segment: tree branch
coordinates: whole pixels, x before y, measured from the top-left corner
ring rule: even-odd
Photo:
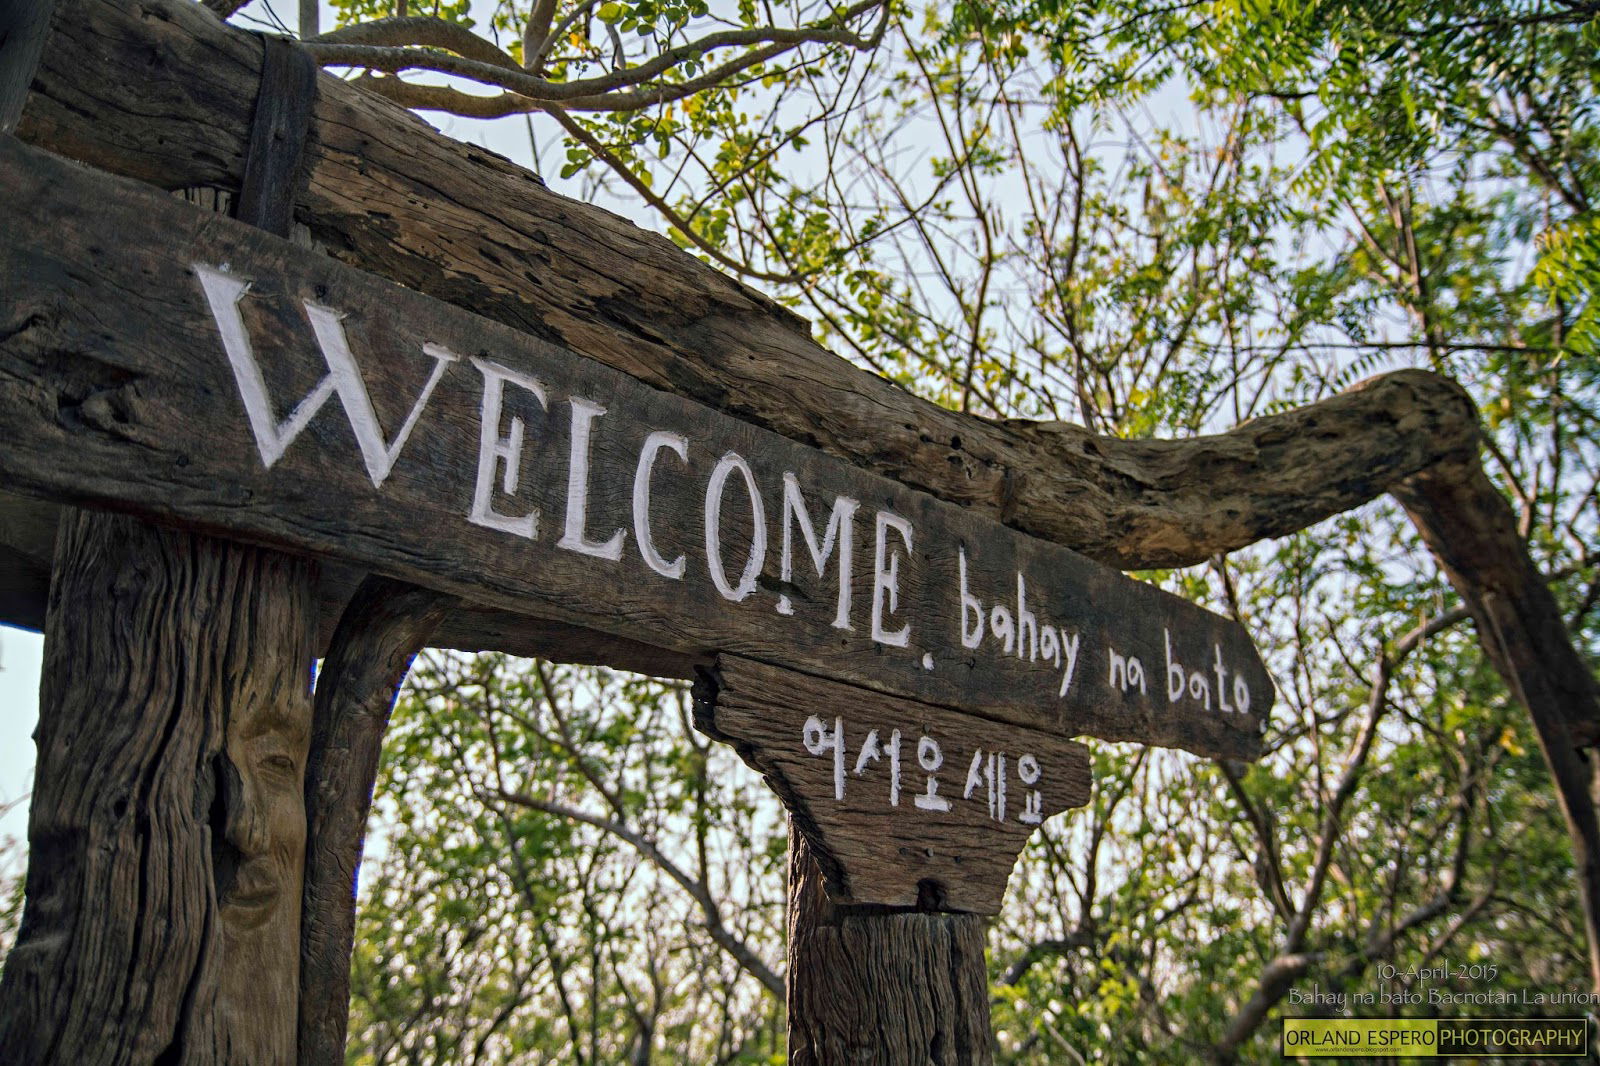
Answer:
[[[1012,986],[1018,984],[1031,968],[1048,957],[1064,955],[1074,950],[1092,948],[1096,941],[1093,931],[1081,926],[1064,938],[1038,940],[1027,946],[1022,953],[1012,964],[1001,979],[1001,985]]]
[[[687,239],[721,265],[745,276],[775,283],[793,283],[802,279],[795,275],[780,275],[751,268],[728,256],[694,230],[693,225],[679,215],[674,208],[650,189],[627,165],[562,109],[554,106],[544,108],[572,137],[580,142],[611,169],[666,219]]]
[[[250,0],[201,0],[201,5],[222,19],[226,20],[247,4]]]
[[[536,0],[523,33],[523,57],[526,69],[535,74],[542,74],[542,63],[547,45],[552,38],[551,29],[558,0]]]
[[[318,49],[334,46],[388,48],[410,45],[446,50],[472,62],[519,73],[523,70],[509,54],[459,23],[428,16],[384,18],[340,28],[302,42],[315,53]],[[422,57],[436,53],[418,52]]]
[[[860,0],[826,23],[804,28],[762,27],[718,32],[667,50],[637,66],[621,68],[599,76],[559,82],[522,70],[503,52],[465,30],[441,31],[442,20],[415,18],[381,20],[330,33],[304,44],[320,65],[350,67],[393,74],[414,69],[450,74],[503,89],[538,102],[561,104],[573,110],[629,111],[677,100],[719,85],[734,75],[807,43],[839,44],[860,50],[874,48],[883,35],[884,19],[869,37],[827,23],[843,23],[883,4],[883,0]],[[752,49],[698,77],[683,81],[651,84],[651,80],[689,61],[732,46]],[[409,34],[417,38],[407,44],[433,44],[450,52],[391,44]],[[475,46],[460,39],[464,36],[479,41]]]
[[[1588,790],[1590,772],[1577,747],[1595,744],[1595,726],[1600,723],[1600,687],[1572,641],[1553,595],[1528,556],[1507,503],[1476,464],[1441,465],[1408,479],[1393,490],[1474,617],[1481,645],[1514,696],[1529,712],[1554,783],[1573,847],[1588,942],[1592,981],[1600,991],[1600,819]]]
[[[627,843],[681,886],[698,905],[705,919],[709,935],[748,973],[758,981],[775,997],[783,998],[784,982],[741,940],[726,928],[716,903],[704,885],[690,876],[640,833],[616,820],[594,815],[566,805],[520,792],[502,789],[497,792],[500,799],[524,807],[586,824],[617,837]]]
[[[1237,1049],[1263,1021],[1267,1012],[1286,994],[1290,986],[1312,966],[1320,962],[1326,957],[1323,952],[1281,955],[1270,962],[1262,971],[1257,988],[1245,1005],[1231,1020],[1212,1050],[1214,1058],[1220,1062],[1230,1062]]]

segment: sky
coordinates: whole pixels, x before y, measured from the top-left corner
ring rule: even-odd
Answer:
[[[38,718],[38,698],[43,641],[39,634],[0,625],[0,813],[0,877],[20,870],[21,848],[6,844],[8,838],[21,842],[26,835],[27,799],[31,792],[35,754],[31,735]]]

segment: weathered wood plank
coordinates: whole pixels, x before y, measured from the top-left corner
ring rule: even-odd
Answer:
[[[1252,421],[1227,434],[1182,441],[1121,440],[1060,423],[996,422],[941,409],[841,360],[815,343],[802,319],[655,236],[599,208],[550,192],[535,175],[481,148],[445,138],[409,111],[324,75],[307,152],[307,185],[297,212],[330,255],[577,351],[662,389],[688,396],[935,495],[1125,568],[1184,564],[1298,529],[1371,499],[1399,479],[1445,458],[1475,455],[1479,439],[1473,406],[1459,387],[1438,375],[1404,370],[1307,408]],[[63,154],[170,189],[206,183],[238,189],[261,59],[260,43],[186,0],[63,0],[18,134]]]
[[[295,204],[301,191],[303,147],[309,132],[318,81],[316,65],[309,55],[294,42],[278,37],[263,37],[263,66],[234,216],[280,236],[290,236]]]
[[[0,134],[13,132],[24,108],[37,67],[50,31],[53,0],[0,0]]]
[[[1034,830],[1049,816],[1087,802],[1091,791],[1087,749],[1058,736],[982,720],[725,655],[696,684],[695,721],[702,732],[733,745],[745,762],[764,776],[808,840],[834,902],[997,915],[1017,857]]]
[[[526,657],[542,657],[561,663],[600,664],[656,676],[692,680],[697,661],[658,648],[608,634],[486,606],[466,604],[451,610],[432,635],[429,646],[466,651],[500,651]],[[49,577],[55,533],[62,506],[54,501],[18,496],[0,490],[0,621],[38,631],[43,628],[47,605]],[[314,646],[317,658],[326,654],[339,619],[366,573],[365,569],[329,562],[317,574],[317,639]]]
[[[1256,755],[1273,687],[1241,627],[1070,552],[640,382],[576,355],[129,183],[94,174],[12,142],[0,146],[0,182],[14,192],[0,207],[0,278],[11,308],[0,332],[0,435],[15,443],[0,455],[11,490],[129,509],[356,564],[492,606],[583,626],[693,658],[721,650],[1053,732],[1138,740],[1238,759]]]
[[[334,255],[415,289],[566,345],[656,386],[698,399],[892,478],[1123,568],[1180,565],[1292,532],[1373,499],[1416,472],[1473,461],[1482,442],[1472,401],[1454,381],[1419,369],[1385,374],[1321,402],[1245,423],[1224,434],[1174,441],[1108,439],[1063,423],[995,422],[939,409],[826,353],[795,316],[670,245],[600,209],[551,193],[529,172],[474,145],[451,141],[402,108],[324,76],[307,152],[307,185],[296,211]],[[262,52],[254,39],[184,0],[61,0],[18,133],[55,151],[171,189],[206,183],[237,190]],[[1600,703],[1591,697],[1564,711],[1575,744],[1600,743]],[[1587,668],[1568,638],[1540,648],[1540,669],[1568,678]],[[1464,600],[1479,598],[1483,590],[1462,586]],[[504,638],[525,645],[522,634],[506,628]],[[1554,631],[1554,613],[1538,623]]]

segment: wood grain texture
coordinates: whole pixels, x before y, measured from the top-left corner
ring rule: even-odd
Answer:
[[[61,507],[51,501],[36,500],[0,492],[0,622],[41,632],[44,628],[48,607],[49,579]]]
[[[295,204],[301,191],[303,146],[309,132],[318,80],[316,65],[307,52],[292,41],[276,37],[262,37],[263,63],[234,217],[280,236],[290,236]]]
[[[985,958],[985,920],[978,915],[925,913],[837,905],[828,898],[819,866],[811,857],[807,836],[791,824],[789,860],[787,1004],[789,1066],[986,1066],[993,1061],[989,995]]]
[[[29,1046],[40,1064],[84,1061],[83,1048],[93,1046],[94,1061],[285,1065],[294,1061],[299,987],[300,896],[307,824],[302,791],[310,708],[306,697],[313,629],[312,565],[303,559],[199,536],[170,533],[130,518],[74,511],[57,526],[57,540],[72,547],[56,553],[52,587],[76,591],[72,603],[53,605],[47,619],[47,682],[40,721],[52,712],[50,695],[69,718],[82,716],[81,703],[108,698],[110,729],[155,730],[150,758],[105,767],[93,786],[117,794],[139,794],[153,778],[170,778],[172,792],[196,796],[188,812],[138,807],[131,842],[120,826],[89,823],[73,810],[49,812],[83,827],[81,846],[99,853],[118,850],[138,861],[131,894],[84,897],[67,917],[55,905],[81,871],[56,863],[48,848],[58,829],[33,827],[24,919],[34,930],[17,979],[0,990],[0,1047],[6,1046],[5,1029],[47,1034],[53,1021],[62,1023],[58,1034]],[[273,139],[275,106],[262,106],[258,115],[267,131],[253,166],[260,179],[239,219],[289,235],[293,189],[276,179],[293,171],[299,142]],[[179,613],[161,620],[167,630],[106,642],[89,664],[71,643],[87,631],[126,623],[122,591],[144,571],[177,579],[147,590],[154,603],[166,594]],[[162,940],[176,927],[180,949],[165,958],[161,945],[131,954],[124,948],[100,958],[52,958],[52,941],[86,944],[106,925],[132,926],[139,941]],[[39,965],[76,963],[90,996],[123,985],[125,1000],[144,1000],[145,1008],[89,1015],[78,988],[44,989]],[[42,793],[80,787],[77,745],[96,740],[92,730],[41,750],[35,772]],[[190,889],[148,911],[144,898],[147,881],[170,882]],[[146,838],[164,842],[176,835],[189,848],[145,848]],[[195,764],[188,747],[218,745]],[[199,685],[188,675],[194,666],[211,677]],[[117,688],[142,674],[160,680]],[[194,836],[209,854],[196,862]]]
[[[452,597],[379,576],[364,580],[347,606],[319,674],[306,779],[307,848],[304,887],[297,1063],[301,1066],[338,1066],[344,1062],[350,995],[350,966],[356,915],[355,887],[384,735],[398,692],[412,661],[456,600]]]
[[[0,0],[0,134],[13,132],[24,108],[37,67],[50,31],[53,0]]]
[[[1086,803],[1090,794],[1089,758],[1084,746],[1048,734],[983,721],[961,714],[724,655],[695,685],[695,722],[704,733],[732,745],[747,764],[761,773],[781,799],[823,871],[830,899],[839,904],[867,904],[992,915],[1000,912],[1006,886],[1020,851],[1043,818]],[[1031,759],[1030,784],[1021,779],[1023,757]]]
[[[445,138],[408,111],[324,76],[308,152],[308,183],[296,211],[342,260],[571,348],[667,390],[680,392],[917,488],[1123,568],[1179,565],[1297,530],[1366,502],[1419,471],[1476,459],[1481,438],[1472,402],[1455,382],[1417,369],[1382,375],[1318,404],[1248,422],[1227,433],[1181,441],[1124,441],[1060,423],[993,422],[937,409],[825,352],[792,314],[622,219],[547,191],[537,177],[482,149]],[[170,189],[204,183],[237,189],[261,52],[248,35],[179,0],[62,0],[19,132],[57,151]],[[1578,744],[1600,743],[1600,706],[1570,706],[1566,719]]]
[[[554,662],[609,666],[655,676],[692,680],[695,666],[708,664],[611,635],[481,605],[461,604],[450,611],[431,637],[429,646],[466,651],[498,651],[525,657],[544,657]],[[0,622],[42,632],[47,607],[49,574],[57,522],[63,506],[53,501],[14,495],[0,490]],[[325,656],[340,617],[367,572],[360,568],[327,563],[319,568],[317,586],[318,620],[315,656]]]
[[[0,224],[19,234],[43,227],[51,239],[7,241],[0,254],[14,308],[0,333],[0,432],[18,443],[0,456],[11,490],[95,502],[359,565],[487,605],[593,629],[694,659],[722,650],[1048,731],[1168,745],[1230,758],[1255,757],[1273,685],[1240,626],[1076,554],[637,381],[581,357],[127,182],[106,178],[14,143],[0,146],[0,174],[16,194],[0,205]],[[217,299],[201,290],[202,264],[225,264],[251,284],[237,303],[252,362],[272,406],[252,429],[236,357],[227,353]],[[307,321],[321,307],[358,365],[360,402],[331,393],[293,442],[268,455],[279,414],[330,380],[330,342]],[[852,504],[820,572],[786,503],[785,475],[792,473],[816,540],[842,500]],[[644,442],[666,432],[681,444],[643,465]],[[377,444],[352,432],[363,404],[375,409]],[[671,577],[643,549],[647,537],[684,571]],[[841,590],[853,605],[839,627]],[[852,580],[840,587],[846,553]]]
[[[934,408],[824,352],[793,315],[615,216],[549,192],[535,176],[482,149],[445,138],[408,111],[324,76],[308,148],[306,189],[296,211],[340,258],[515,327],[547,337],[654,384],[736,412],[739,416],[1101,560],[1130,568],[1181,564],[1296,530],[1370,500],[1416,472],[1475,458],[1481,440],[1475,411],[1465,392],[1445,378],[1415,369],[1380,376],[1320,403],[1243,424],[1228,433],[1176,442],[1103,439],[1073,425],[983,421]],[[19,133],[64,154],[171,189],[201,183],[237,189],[261,57],[255,40],[181,0],[62,0]],[[1600,742],[1600,707],[1570,706],[1566,719],[1578,744]]]
[[[1226,434],[1181,441],[1126,441],[1061,423],[995,422],[937,408],[825,351],[797,316],[622,218],[547,190],[536,176],[476,146],[451,141],[397,105],[323,75],[307,155],[307,186],[296,212],[331,255],[581,353],[664,390],[678,392],[958,505],[1124,568],[1178,565],[1296,530],[1369,500],[1398,480],[1445,458],[1474,455],[1479,437],[1472,405],[1453,382],[1419,370],[1386,375],[1319,404],[1247,423]],[[170,189],[198,184],[238,188],[262,50],[249,35],[180,0],[63,0],[19,134],[72,157]]]
[[[299,771],[310,717],[309,668],[310,565],[301,560],[115,516],[69,511],[62,521],[46,636],[35,791],[29,825],[30,855],[23,920],[0,982],[0,1061],[10,1066],[86,1066],[103,1063],[277,1064],[293,1062],[293,1017],[298,968],[299,869],[305,842]]]

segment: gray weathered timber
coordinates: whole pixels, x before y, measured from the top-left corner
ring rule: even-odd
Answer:
[[[23,110],[37,66],[50,30],[53,0],[0,0],[0,134],[13,132]]]
[[[1419,472],[1470,467],[1482,443],[1473,404],[1459,384],[1413,368],[1375,377],[1321,402],[1243,423],[1227,433],[1176,441],[1115,439],[1064,423],[998,422],[939,409],[836,358],[813,342],[803,321],[671,245],[600,209],[551,193],[536,176],[480,148],[444,137],[409,112],[332,77],[323,77],[307,155],[307,184],[296,210],[325,246],[344,261],[520,329],[533,331],[666,390],[679,392],[937,496],[1123,568],[1181,565],[1291,532],[1377,497]],[[62,0],[18,132],[66,155],[170,189],[202,184],[237,189],[262,51],[251,37],[183,0]],[[1578,691],[1589,668],[1569,638],[1536,645],[1533,668]],[[1562,709],[1574,744],[1600,743],[1600,702],[1590,696]],[[486,635],[526,650],[546,638],[497,618],[491,627],[468,626],[461,643]],[[1474,541],[1471,531],[1442,529],[1454,555]],[[1540,631],[1560,632],[1558,613],[1538,618]],[[1464,601],[1480,600],[1488,590],[1458,584]],[[1494,565],[1521,566],[1527,548],[1510,545],[1517,557]],[[1448,568],[1457,581],[1471,581],[1471,571]],[[455,639],[448,620],[438,639]],[[1432,478],[1439,491],[1463,491]]]
[[[838,904],[866,904],[997,915],[1016,859],[1034,829],[1052,814],[1087,803],[1090,793],[1089,758],[1084,746],[1050,734],[996,723],[724,655],[696,686],[695,725],[714,738],[731,744],[781,798],[826,877],[829,898]]]
[[[808,839],[790,823],[788,906],[789,937],[786,982],[788,1053],[790,1066],[986,1066],[993,1061],[989,992],[985,959],[986,924],[981,915],[842,906],[830,900]]]
[[[999,422],[944,410],[844,361],[817,344],[798,316],[616,215],[547,190],[535,175],[479,147],[451,140],[396,105],[325,74],[321,79],[297,215],[330,255],[589,356],[664,390],[678,392],[955,503],[1123,568],[1179,565],[1294,531],[1371,499],[1399,479],[1445,458],[1474,456],[1480,441],[1472,403],[1453,381],[1417,370],[1387,375],[1322,403],[1247,423],[1226,434],[1179,441],[1122,440],[1061,423]],[[238,189],[262,55],[259,41],[186,0],[62,0],[18,133],[53,151],[169,189],[205,184]]]
[[[495,650],[526,657],[544,657],[558,662],[605,665],[655,676],[693,679],[692,663],[685,658],[645,644],[486,606],[465,604],[451,611],[430,637],[430,646],[467,651]],[[40,631],[44,624],[55,533],[63,506],[53,501],[0,492],[0,622]],[[367,572],[363,569],[330,562],[320,568],[317,577],[318,620],[315,653],[320,659],[330,646],[335,627]]]
[[[1273,687],[1241,627],[1065,550],[625,376],[584,358],[165,197],[10,142],[0,145],[0,182],[12,192],[0,206],[0,278],[10,306],[0,336],[0,463],[11,490],[131,510],[363,566],[488,605],[583,626],[694,658],[724,651],[1052,732],[1144,741],[1235,759],[1256,756]]]
[[[7,1066],[84,1066],[157,1062],[274,1066],[293,1062],[300,896],[305,827],[300,776],[310,718],[311,564],[304,559],[153,526],[134,518],[69,510],[62,520],[43,662],[37,785],[30,814],[26,909],[0,985],[0,1064]]]
[[[53,523],[58,541],[49,581],[58,594],[49,616],[40,738],[37,766],[40,796],[57,801],[30,829],[31,862],[23,921],[27,948],[8,959],[0,1046],[25,1055],[29,1066],[160,1061],[202,1066],[285,1066],[294,1060],[300,969],[300,895],[307,817],[302,788],[311,707],[307,698],[315,617],[314,568],[305,558],[160,528],[133,517],[71,510]],[[267,101],[257,109],[256,172],[269,175],[235,214],[243,222],[288,236],[293,173],[301,142],[282,135],[295,101]],[[169,794],[162,810],[134,800],[132,825],[63,803],[85,789],[110,797],[148,796],[153,781]],[[133,757],[102,763],[93,758],[107,738],[122,738]],[[171,799],[194,795],[189,811],[172,810]],[[309,89],[311,69],[302,61],[300,85]],[[79,906],[61,906],[86,889]]]

